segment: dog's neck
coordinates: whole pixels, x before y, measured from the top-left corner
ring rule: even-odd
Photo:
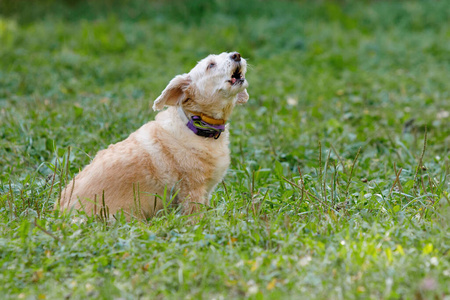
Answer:
[[[235,105],[235,101],[236,95],[215,95],[209,96],[199,95],[191,90],[189,91],[185,91],[185,98],[177,104],[181,105],[188,116],[193,115],[197,115],[201,116],[201,114],[206,117],[202,119],[211,124],[215,124],[217,123],[211,119],[218,120],[225,120],[225,123],[229,118]]]
[[[215,119],[200,112],[195,112],[185,109],[181,105],[177,107],[178,114],[182,120],[185,125],[195,134],[207,138],[211,138],[218,139],[221,133],[225,130],[225,126],[226,120],[222,119]]]
[[[203,113],[204,112],[195,112],[188,109],[184,109],[180,106],[181,109],[185,112],[187,116],[199,116],[201,119],[203,121],[210,124],[215,125],[225,125],[227,120],[223,119],[216,119]]]

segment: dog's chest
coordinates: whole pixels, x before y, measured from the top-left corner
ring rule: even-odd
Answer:
[[[228,147],[228,140],[225,135],[223,141],[217,141],[203,138],[200,143],[195,145],[190,151],[185,151],[186,155],[183,161],[189,164],[184,166],[187,167],[186,174],[193,170],[196,174],[195,178],[200,181],[208,193],[223,179],[230,163],[230,151]]]
[[[214,167],[213,170],[212,175],[207,184],[207,189],[209,193],[211,189],[212,189],[222,180],[225,175],[230,163],[230,157],[228,147],[224,152],[223,150],[223,155],[220,156],[216,158],[216,162]]]
[[[150,174],[159,182],[164,185],[170,185],[182,180],[189,183],[192,189],[203,187],[209,193],[223,178],[227,170],[230,163],[230,151],[228,145],[228,132],[224,132],[218,139],[208,138],[193,136],[191,132],[186,129],[184,123],[174,127],[174,124],[166,123],[166,129],[161,131],[159,127],[155,122],[150,122],[142,127],[133,135],[150,156],[152,163],[155,167],[156,173]]]

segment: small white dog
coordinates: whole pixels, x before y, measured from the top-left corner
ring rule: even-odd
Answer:
[[[55,203],[55,208],[66,209],[83,209],[89,214],[114,214],[122,210],[127,214],[140,218],[149,218],[163,207],[163,201],[173,201],[182,205],[183,213],[190,214],[198,210],[200,205],[208,204],[209,195],[217,184],[222,180],[230,163],[229,148],[229,133],[225,124],[236,104],[247,102],[249,96],[246,90],[248,83],[245,77],[247,63],[238,52],[210,55],[202,60],[188,73],[174,77],[153,104],[153,110],[162,110],[166,105],[170,107],[156,116],[155,120],[144,125],[126,139],[99,152],[91,163],[78,174],[62,191],[60,203]],[[176,193],[175,200],[168,196],[171,192]]]

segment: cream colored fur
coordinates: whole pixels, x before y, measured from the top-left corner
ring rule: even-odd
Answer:
[[[245,103],[248,99],[247,89],[248,84],[244,77],[247,65],[244,59],[236,60],[236,53],[223,53],[219,55],[211,55],[200,61],[189,73],[176,76],[154,102],[153,109],[160,110],[166,106],[170,108],[159,113],[154,120],[144,125],[126,139],[99,152],[91,163],[80,172],[64,189],[61,196],[60,209],[83,209],[89,214],[99,214],[103,207],[103,199],[107,208],[107,212],[111,215],[123,210],[128,217],[132,215],[139,218],[149,218],[164,207],[162,199],[166,193],[166,202],[171,200],[169,195],[177,193],[174,201],[182,205],[183,213],[188,214],[195,212],[202,205],[208,204],[209,195],[217,184],[222,180],[230,163],[229,133],[227,128],[218,139],[197,136],[184,124],[177,110],[180,105],[187,111],[202,113],[216,119],[228,119],[234,106],[238,103]],[[239,65],[243,79],[240,84],[231,84],[231,76]]]

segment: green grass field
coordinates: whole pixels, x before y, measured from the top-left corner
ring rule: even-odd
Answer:
[[[450,300],[450,115],[450,6],[448,1],[310,1],[143,1],[98,1],[0,1],[0,290],[2,299],[442,299]],[[236,108],[230,122],[232,163],[223,184],[219,185],[199,222],[192,224],[174,208],[146,222],[109,221],[80,214],[78,221],[51,210],[66,182],[94,157],[97,151],[121,140],[156,115],[149,106],[173,76],[189,71],[206,54],[237,50],[248,59],[249,103]]]

